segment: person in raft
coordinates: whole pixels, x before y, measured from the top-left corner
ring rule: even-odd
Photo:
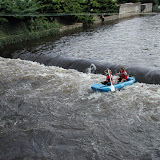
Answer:
[[[125,69],[123,68],[125,67],[121,67],[121,69],[119,73],[117,73],[115,74],[120,76],[116,78],[116,80],[115,84],[117,84],[119,82],[123,82],[127,80],[127,73]]]
[[[111,85],[111,80],[113,85],[112,71],[111,73],[111,71],[108,67],[104,72],[106,76],[106,81],[101,82],[102,84],[107,85]]]

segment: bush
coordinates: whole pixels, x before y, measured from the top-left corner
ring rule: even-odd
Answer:
[[[4,24],[9,22],[6,18],[0,17],[0,24]]]
[[[56,28],[54,27],[59,28],[60,28],[60,24],[58,24],[58,22],[56,20],[52,22],[49,22],[47,18],[45,17],[39,17],[35,19],[32,18],[32,19],[28,21],[28,26],[29,30],[33,32],[34,31],[41,31],[46,30],[52,28]]]

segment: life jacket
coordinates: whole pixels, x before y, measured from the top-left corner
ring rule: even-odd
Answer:
[[[127,79],[127,76],[128,75],[122,74],[126,72],[127,73],[125,70],[124,71],[120,71],[120,73],[122,73],[120,77],[122,78],[120,79]]]
[[[108,73],[106,77],[106,82],[110,82],[110,77]],[[112,81],[112,78],[111,79]]]

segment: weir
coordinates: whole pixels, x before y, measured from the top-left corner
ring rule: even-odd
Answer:
[[[53,54],[45,55],[41,54],[39,55],[35,55],[34,57],[29,54],[27,54],[29,55],[21,58],[22,59],[29,60],[38,62],[47,66],[56,66],[61,67],[67,69],[73,69],[86,73],[91,64],[94,64],[96,67],[96,71],[93,73],[100,74],[104,74],[104,70],[107,68],[109,68],[111,69],[113,74],[117,73],[119,72],[121,67],[123,67],[119,64],[116,64],[106,63],[102,61],[85,59],[75,59],[75,58],[60,56],[62,55],[53,56]],[[136,66],[132,67],[128,66],[125,65],[125,68],[130,76],[134,76],[137,82],[141,82],[151,84],[160,84],[160,80],[159,82],[160,76],[160,72],[159,70],[155,70],[148,68],[147,68],[140,66]]]

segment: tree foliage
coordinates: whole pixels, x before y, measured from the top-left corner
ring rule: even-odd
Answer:
[[[119,0],[116,2],[121,3],[130,3],[130,2],[134,3],[138,2],[145,3],[153,3],[154,7],[156,4],[158,7],[159,1],[160,0]]]
[[[41,0],[40,12],[42,13],[46,13],[54,15],[59,14],[65,15],[66,20],[67,19],[69,19],[72,21],[79,21],[85,23],[83,24],[88,24],[93,23],[93,16],[89,15],[89,13],[109,13],[118,12],[118,6],[111,0],[43,0],[42,2]]]
[[[0,3],[0,14],[3,18],[0,19],[1,22],[7,22],[8,19],[9,21],[13,18],[20,19],[26,19],[25,15],[31,16],[40,14],[44,14],[44,16],[49,16],[47,15],[54,16],[60,16],[57,14],[61,14],[61,18],[62,17],[71,21],[83,22],[84,24],[88,24],[93,22],[93,16],[89,15],[89,13],[110,13],[117,12],[118,7],[114,4],[116,3],[111,0],[38,0],[1,0]],[[5,16],[10,14],[10,17]]]
[[[116,3],[111,0],[90,0],[90,8],[91,12],[97,13],[101,12],[99,13],[114,13],[118,11],[117,8],[118,10],[118,6],[117,6],[114,4]]]
[[[42,2],[41,0],[41,5],[40,10],[43,14],[44,12],[51,13],[75,13],[89,12],[94,13],[111,12],[115,12],[118,7],[114,4],[116,3],[111,0],[43,0]]]
[[[39,4],[36,0],[1,0],[0,3],[0,12],[1,10],[0,14],[1,18],[0,19],[0,23],[3,23],[17,19],[24,20],[26,18],[26,14],[29,17],[31,15],[39,13],[37,12]]]
[[[8,15],[6,14],[12,15],[16,15],[14,14],[18,15],[31,14],[35,14],[38,9],[38,2],[35,0],[1,0],[0,3],[1,16],[2,15]]]

